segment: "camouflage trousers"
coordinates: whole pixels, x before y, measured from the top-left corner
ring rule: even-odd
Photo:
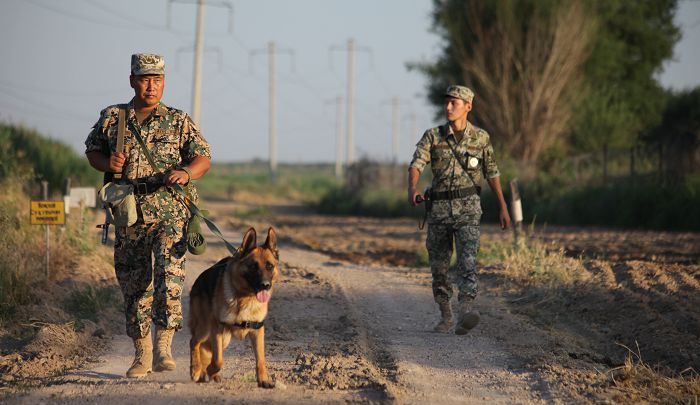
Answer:
[[[170,220],[146,224],[138,223],[129,228],[122,227],[116,228],[114,258],[116,275],[124,297],[127,335],[133,338],[144,337],[150,329],[152,322],[160,327],[179,330],[183,320],[181,298],[185,275],[185,255],[187,248],[184,220]]]
[[[459,225],[437,224],[429,224],[426,243],[432,275],[432,287],[434,299],[438,303],[450,302],[453,292],[448,273],[453,250],[453,242],[456,249],[457,256],[456,269],[456,282],[458,289],[458,300],[474,299],[478,291],[478,285],[476,271],[476,257],[478,252],[480,235],[479,222],[479,216],[465,224]]]

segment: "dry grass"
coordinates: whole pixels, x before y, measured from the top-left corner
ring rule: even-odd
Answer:
[[[527,285],[533,285],[554,289],[562,286],[566,286],[589,279],[590,275],[583,265],[583,261],[576,258],[567,257],[563,249],[559,248],[549,248],[542,242],[532,239],[526,241],[522,240],[517,244],[495,242],[485,245],[480,253],[480,260],[488,264],[498,263],[503,266],[503,272],[509,278]]]
[[[592,274],[584,266],[584,259],[567,257],[562,249],[556,249],[534,239],[528,239],[516,245],[511,243],[495,242],[484,244],[479,258],[482,263],[499,266],[498,272],[511,281],[510,287],[514,293],[521,296],[509,301],[518,307],[518,311],[546,324],[552,321],[552,317],[556,317],[556,311],[550,310],[563,304],[567,291],[599,287],[594,280]],[[623,365],[610,370],[602,376],[605,380],[604,386],[613,387],[613,401],[623,403],[665,403],[698,405],[700,398],[700,375],[691,368],[678,372],[663,367],[650,365],[643,360],[639,348],[635,351],[621,344],[629,352]]]
[[[88,212],[82,217],[84,221],[80,222],[81,215],[71,216],[65,228],[52,227],[50,234],[50,273],[47,281],[45,271],[45,241],[44,226],[29,225],[29,212],[30,198],[23,189],[31,180],[20,176],[8,176],[0,181],[0,189],[5,190],[0,196],[0,326],[10,323],[19,308],[36,303],[40,292],[45,292],[55,288],[50,281],[72,277],[80,260],[87,257],[94,267],[99,263],[111,260],[105,253],[105,248],[98,245],[97,236],[87,227],[90,220]]]
[[[635,351],[621,344],[629,351],[624,365],[613,369],[607,373],[612,384],[624,393],[625,398],[615,398],[616,400],[625,401],[629,400],[636,401],[647,401],[655,403],[660,403],[698,405],[700,398],[700,375],[691,367],[679,373],[675,373],[657,367],[653,367],[643,361],[639,348]]]
[[[40,229],[36,227],[32,227],[25,223],[29,210],[29,199],[22,191],[22,178],[7,178],[0,185],[0,189],[5,190],[0,196],[0,324],[10,319],[18,306],[29,304],[33,301],[32,284],[39,280],[41,276],[42,255],[36,253],[42,251],[42,241]]]

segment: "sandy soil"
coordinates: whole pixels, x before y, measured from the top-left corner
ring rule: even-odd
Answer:
[[[5,403],[80,403],[97,401],[111,403],[190,403],[206,401],[245,403],[547,403],[634,401],[611,385],[604,371],[621,362],[615,341],[628,339],[625,334],[644,338],[642,353],[658,352],[653,356],[673,368],[697,364],[698,319],[697,310],[700,274],[697,264],[687,264],[697,253],[698,234],[660,234],[667,244],[649,241],[649,234],[625,233],[626,242],[615,246],[645,251],[637,260],[590,260],[589,271],[596,275],[600,289],[589,292],[579,289],[563,292],[564,301],[542,302],[536,292],[522,300],[494,266],[482,269],[482,292],[477,302],[483,322],[466,337],[431,333],[438,311],[431,297],[429,269],[412,267],[424,237],[413,221],[312,216],[295,207],[279,208],[272,217],[239,219],[232,218],[233,204],[218,203],[207,206],[230,240],[238,243],[247,226],[253,225],[260,231],[272,223],[281,237],[282,278],[273,295],[267,326],[268,366],[278,385],[273,391],[256,388],[253,356],[248,342],[234,342],[225,353],[223,384],[194,384],[188,380],[188,331],[177,333],[173,350],[179,368],[173,372],[152,374],[140,381],[123,378],[132,358],[131,340],[118,332],[106,341],[107,350],[93,361],[62,376],[42,378],[41,387],[23,391],[20,384],[0,398]],[[540,234],[563,247],[581,252],[608,252],[606,245],[621,238],[608,230],[587,238],[566,237],[572,230],[549,228]],[[204,256],[189,256],[186,292],[198,274],[226,254],[222,244],[209,237],[210,247]],[[489,226],[484,226],[484,243],[509,236]],[[530,312],[541,309],[543,314],[560,314],[546,323]],[[608,316],[611,306],[619,309]]]

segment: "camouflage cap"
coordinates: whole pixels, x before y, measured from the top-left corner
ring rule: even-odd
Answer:
[[[467,102],[471,103],[474,97],[474,92],[470,89],[464,86],[452,85],[447,88],[444,95],[461,99]]]
[[[164,75],[164,65],[165,65],[163,56],[155,54],[144,54],[140,53],[131,55],[131,73],[134,75],[145,75],[149,74]]]

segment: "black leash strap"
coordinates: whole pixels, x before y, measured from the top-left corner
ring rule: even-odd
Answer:
[[[419,220],[419,230],[423,230],[427,221],[428,214],[429,214],[427,206],[426,206],[424,210],[424,215],[422,221]]]
[[[420,219],[418,224],[419,230],[423,230],[429,214],[430,208],[429,204],[431,204],[429,195],[426,195],[426,199],[421,196],[419,194],[416,198],[416,202],[419,204],[423,202],[425,202],[424,211],[424,215],[422,221]]]

